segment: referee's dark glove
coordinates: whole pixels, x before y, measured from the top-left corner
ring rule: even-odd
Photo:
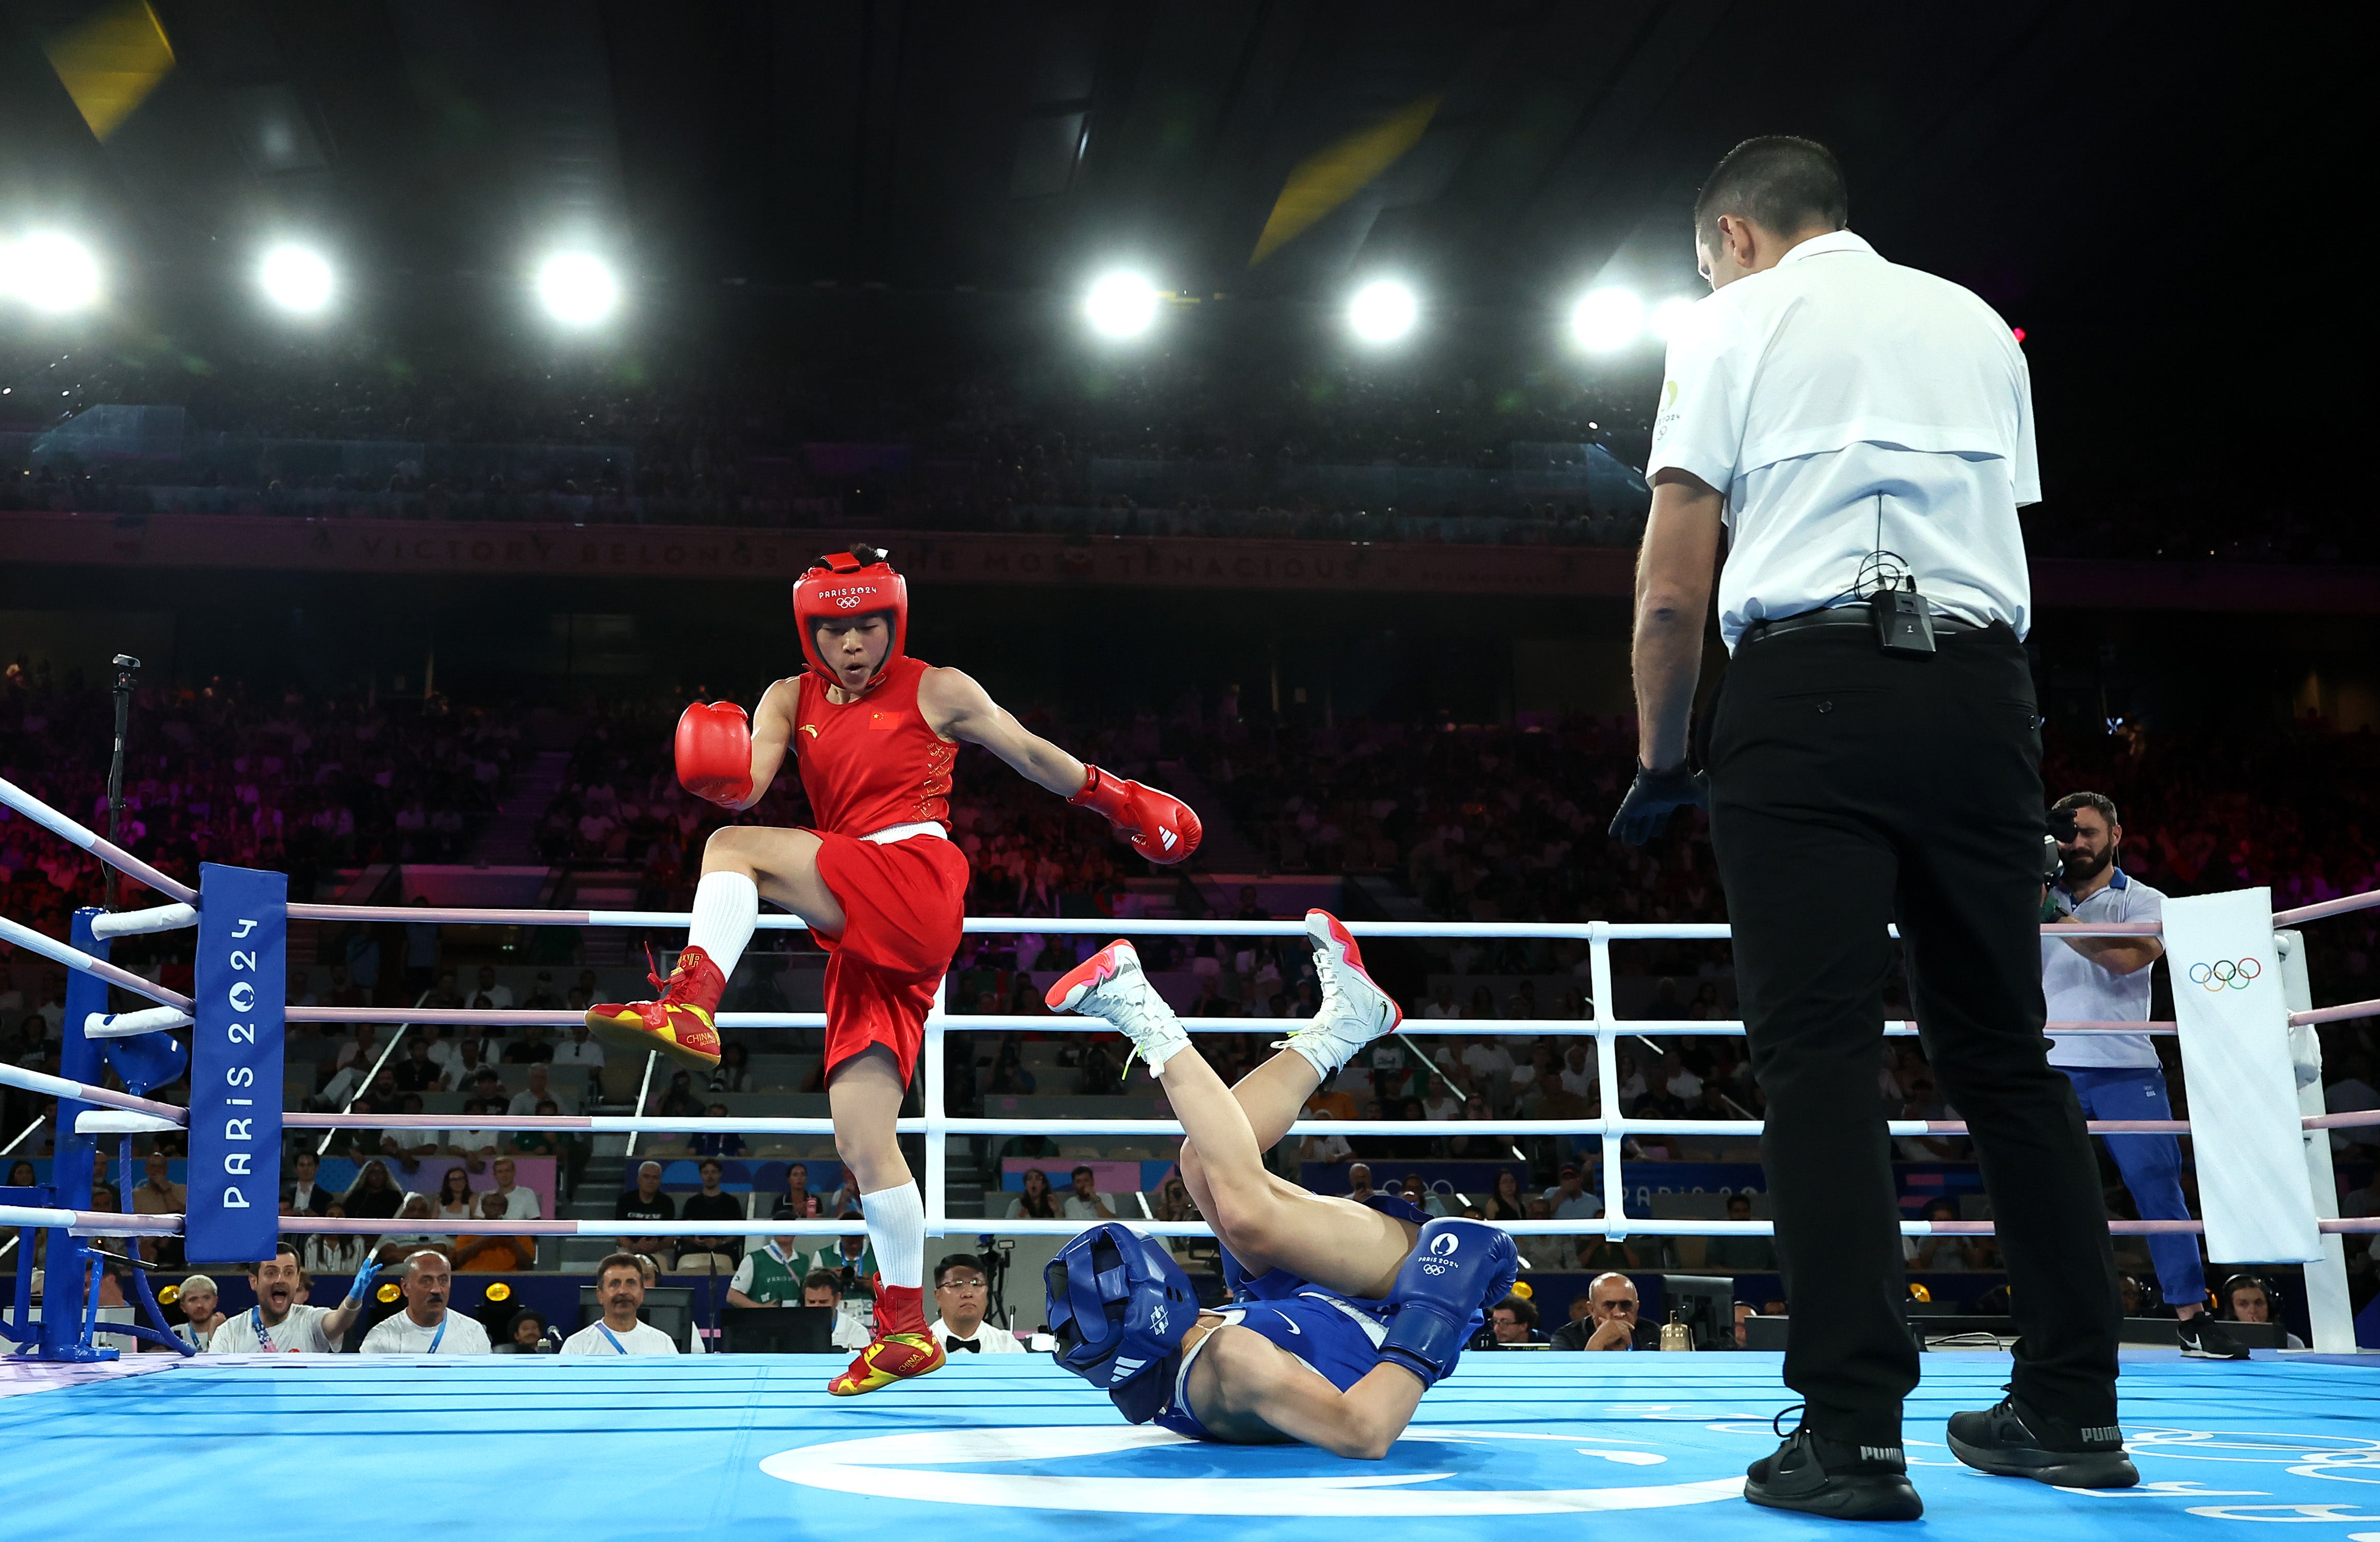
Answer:
[[[1708,807],[1707,773],[1688,771],[1683,761],[1664,771],[1647,770],[1639,762],[1633,782],[1609,826],[1609,835],[1627,844],[1639,847],[1664,832],[1674,811],[1684,807]]]

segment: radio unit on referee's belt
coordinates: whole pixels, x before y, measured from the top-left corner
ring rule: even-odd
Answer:
[[[1912,657],[1931,656],[1937,651],[1933,615],[1926,599],[1916,589],[1913,577],[1904,576],[1901,588],[1884,587],[1868,596],[1883,653]]]

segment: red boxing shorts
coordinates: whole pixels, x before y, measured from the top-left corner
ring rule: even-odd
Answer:
[[[818,856],[820,874],[844,911],[846,925],[838,938],[811,933],[829,955],[824,981],[827,1072],[877,1042],[892,1050],[905,1085],[912,1075],[921,1046],[923,1024],[938,987],[960,942],[968,866],[964,854],[951,841],[925,834],[885,844],[816,831],[821,843]]]

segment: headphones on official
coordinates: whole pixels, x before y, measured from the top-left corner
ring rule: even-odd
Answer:
[[[2220,1284],[2217,1317],[2235,1320],[2233,1298],[2235,1291],[2245,1288],[2260,1289],[2266,1297],[2271,1321],[2282,1321],[2285,1296],[2267,1276],[2250,1271],[2241,1271],[2230,1275]]]
[[[2161,1292],[2154,1278],[2143,1279],[2128,1271],[2119,1274],[2119,1283],[2128,1281],[2132,1284],[2139,1297],[2140,1316],[2153,1316],[2163,1305]]]

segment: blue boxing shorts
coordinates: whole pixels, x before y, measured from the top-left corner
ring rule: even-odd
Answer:
[[[1304,1362],[1341,1391],[1350,1389],[1381,1361],[1378,1347],[1396,1311],[1389,1302],[1344,1296],[1278,1269],[1252,1278],[1228,1252],[1224,1253],[1224,1274],[1235,1299],[1220,1312],[1222,1325],[1247,1328]],[[1187,1391],[1190,1370],[1211,1333],[1182,1357],[1153,1423],[1191,1439],[1213,1439],[1190,1405]],[[1430,1220],[1427,1213],[1400,1197],[1378,1193],[1366,1201],[1369,1208],[1419,1226]]]
[[[1351,1388],[1381,1361],[1378,1348],[1394,1311],[1386,1303],[1349,1299],[1310,1283],[1298,1292],[1235,1304],[1221,1310],[1223,1325],[1248,1329],[1300,1359],[1342,1391]],[[1195,1439],[1214,1439],[1191,1407],[1186,1388],[1199,1353],[1213,1340],[1210,1333],[1183,1355],[1167,1397],[1153,1421],[1160,1427]]]

